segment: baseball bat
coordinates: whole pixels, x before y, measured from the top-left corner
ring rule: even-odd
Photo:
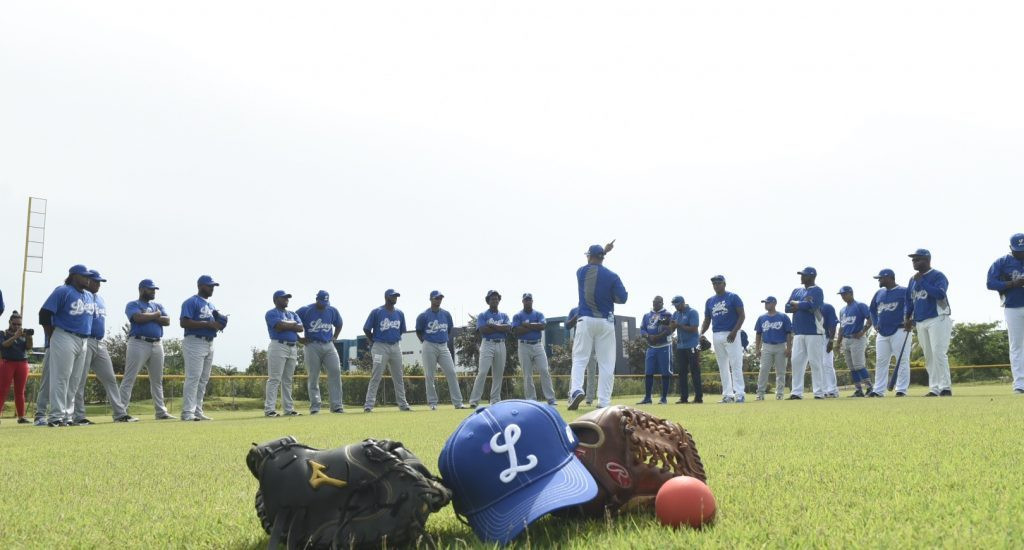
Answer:
[[[901,347],[900,353],[895,366],[889,380],[888,385],[888,390],[891,391],[894,389],[899,371],[901,366],[903,354],[904,354],[907,342],[909,339],[910,332],[907,330],[903,344]]]

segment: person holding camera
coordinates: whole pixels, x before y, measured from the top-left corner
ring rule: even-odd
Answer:
[[[0,415],[3,411],[4,400],[13,381],[16,411],[19,424],[28,424],[32,422],[25,418],[25,390],[28,373],[27,353],[33,346],[34,329],[23,329],[22,324],[22,316],[15,310],[9,319],[9,328],[0,335],[0,392]]]
[[[652,305],[652,310],[643,316],[641,324],[641,334],[648,344],[645,359],[645,398],[636,404],[651,404],[655,373],[661,376],[662,390],[659,404],[666,404],[671,387],[672,375],[670,363],[670,357],[671,343],[668,338],[672,331],[671,325],[672,317],[664,307],[663,298],[655,295]]]

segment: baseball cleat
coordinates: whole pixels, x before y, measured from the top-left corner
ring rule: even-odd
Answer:
[[[931,391],[924,395],[924,397],[937,397],[940,395],[936,393]]]
[[[345,412],[343,408],[339,408],[331,410],[331,413],[337,414],[341,414]]]
[[[291,411],[286,411],[284,412],[284,416],[301,416],[301,413],[293,410]]]
[[[364,413],[370,413],[374,410],[370,407],[364,407]]]
[[[636,403],[638,405],[648,404],[652,404],[652,401],[649,399],[645,399],[641,401]]]
[[[1024,394],[1024,389],[1021,389],[1019,388],[1014,390],[1014,393],[1019,394]]]
[[[896,397],[905,397],[906,395],[906,393],[904,392],[897,392],[896,395]]]
[[[126,414],[127,415],[120,416],[114,419],[114,422],[123,423],[129,423],[138,422],[138,419]]]
[[[940,392],[940,396],[952,396],[952,392],[951,389],[945,389]]]
[[[265,417],[280,417],[281,415],[275,411],[265,412]]]
[[[156,420],[170,420],[174,418],[174,417],[170,415],[165,413],[165,414],[158,415],[156,416]]]
[[[308,413],[311,415],[317,415],[319,412],[319,410],[312,410]]]
[[[571,397],[567,406],[567,410],[578,410],[580,403],[584,400],[585,396],[584,392],[577,390]]]
[[[802,400],[802,396],[793,394],[791,394],[788,398],[787,400]]]

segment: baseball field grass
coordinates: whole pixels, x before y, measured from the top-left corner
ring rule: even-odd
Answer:
[[[1006,385],[956,386],[953,398],[921,398],[926,389],[914,387],[907,398],[776,401],[695,405],[647,405],[645,410],[679,422],[693,433],[720,509],[715,525],[702,531],[661,528],[652,512],[637,510],[610,521],[572,521],[548,517],[533,524],[512,546],[548,548],[821,547],[1024,547],[1024,440],[1021,436],[1024,396],[1012,394]],[[309,445],[327,448],[371,438],[400,439],[436,472],[436,460],[448,435],[467,413],[444,406],[433,412],[421,407],[410,413],[391,408],[288,418],[263,418],[261,410],[209,411],[215,422],[153,421],[149,404],[133,404],[133,412],[144,420],[134,424],[113,424],[103,409],[91,411],[94,427],[46,428],[18,425],[7,416],[0,425],[0,548],[258,548],[268,542],[252,508],[257,484],[243,462],[250,444],[290,435]],[[484,547],[448,507],[430,518],[427,531],[439,547]],[[616,396],[615,404],[634,404],[636,396]],[[562,401],[559,408],[568,420],[587,410],[567,412]]]

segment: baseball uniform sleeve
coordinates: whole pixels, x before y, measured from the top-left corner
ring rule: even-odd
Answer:
[[[788,315],[783,315],[783,331],[786,333],[792,333],[793,331],[792,327],[792,323]]]
[[[400,333],[405,333],[407,329],[406,324],[405,315],[404,317],[404,312],[400,311],[398,311],[398,315],[400,320]]]
[[[363,326],[363,330],[373,332],[376,324],[377,309],[375,309],[370,312]]]
[[[128,319],[131,320],[135,314],[142,312],[141,304],[137,301],[132,301],[127,304],[125,309],[125,313]]]
[[[617,304],[625,304],[628,298],[628,294],[619,276],[615,274],[612,288],[613,302]]]
[[[993,263],[991,267],[989,268],[987,276],[987,288],[994,291],[1001,292],[1005,291],[1009,281],[1005,281],[1001,280],[1002,274],[1002,268],[1006,258],[1001,258]]]
[[[275,308],[268,311],[265,315],[265,319],[267,326],[268,330],[273,330],[276,325],[279,321],[283,320],[284,317],[280,311]]]
[[[766,316],[764,315],[763,315],[757,318],[755,325],[755,333],[759,334],[763,334],[763,330],[762,323]]]
[[[946,299],[946,292],[948,288],[948,281],[944,274],[938,273],[933,277],[923,277],[919,282],[918,288],[927,292],[928,296],[940,300]]]
[[[424,333],[426,329],[426,311],[417,316],[415,324],[415,331],[418,333]]]
[[[336,327],[340,327],[343,326],[343,319],[340,313],[340,311],[333,307],[331,307],[332,313],[333,311],[334,321],[333,325]]]
[[[180,318],[185,319],[197,320],[198,317],[196,309],[196,301],[191,298],[182,303],[182,308]]]
[[[57,287],[50,295],[44,303],[41,309],[48,311],[52,313],[57,313],[65,301],[64,298],[67,295],[63,292],[63,287]]]

